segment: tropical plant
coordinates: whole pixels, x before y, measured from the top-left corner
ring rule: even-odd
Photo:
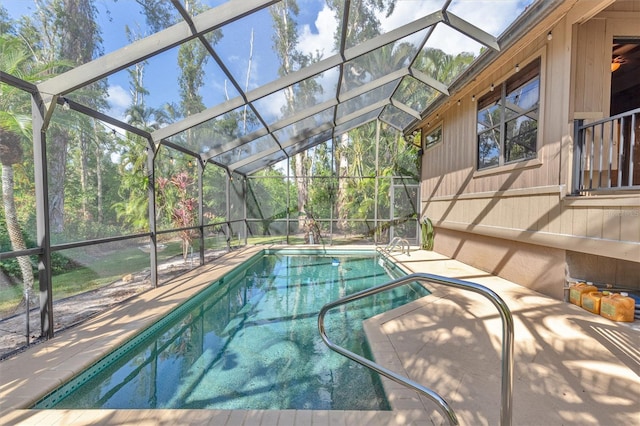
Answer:
[[[6,84],[0,84],[0,159],[2,174],[2,194],[4,217],[9,237],[13,250],[23,250],[27,248],[22,230],[18,218],[15,200],[14,167],[22,163],[26,143],[31,137],[31,128],[30,103],[25,102],[25,94],[18,89]],[[35,81],[47,74],[48,68],[34,63],[31,56],[19,39],[6,35],[0,35],[0,69],[9,74],[27,81]],[[28,256],[18,256],[17,261],[19,265],[26,296],[32,290],[34,281],[33,268]]]
[[[120,154],[118,173],[121,179],[118,191],[121,201],[114,203],[113,207],[116,213],[117,219],[130,226],[133,231],[147,231],[149,227],[148,215],[149,209],[149,178],[146,172],[146,164],[147,160],[146,151],[147,141],[136,135],[127,133],[127,137],[119,140],[123,150]]]
[[[175,228],[185,228],[193,226],[197,218],[197,199],[189,196],[190,190],[194,183],[193,179],[186,171],[182,171],[171,177],[170,182],[176,190],[176,197],[175,204],[171,210],[171,215]],[[182,241],[183,259],[186,261],[193,238],[193,231],[189,229],[183,229],[179,231]],[[166,184],[164,188],[166,191]]]
[[[434,245],[435,231],[431,220],[427,217],[425,217],[422,222],[421,227],[421,237],[422,235],[421,244],[421,248],[425,250],[433,250]]]

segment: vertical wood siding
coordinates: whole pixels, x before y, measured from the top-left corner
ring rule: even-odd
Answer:
[[[631,7],[640,11],[640,1],[616,3],[606,10],[616,16],[601,15],[574,26],[564,18],[553,26],[553,39],[549,42],[545,34],[532,40],[516,53],[511,54],[481,75],[460,94],[454,94],[438,118],[429,118],[433,123],[423,123],[425,133],[442,119],[444,140],[424,153],[421,188],[422,212],[436,223],[445,224],[472,232],[478,226],[509,231],[515,240],[520,232],[539,232],[558,237],[578,237],[635,243],[640,242],[640,202],[619,202],[615,199],[591,205],[567,202],[566,193],[571,176],[573,118],[583,116],[592,120],[608,116],[611,40],[612,26],[626,35],[633,33],[640,37],[640,21],[627,18],[622,22],[619,11]],[[476,103],[471,100],[472,94],[477,99],[487,92],[492,82],[496,88],[512,74],[516,63],[522,65],[542,54],[539,133],[537,162],[533,162],[526,167],[513,166],[499,169],[494,173],[476,170]],[[632,258],[627,245],[622,250],[628,258]],[[580,250],[568,245],[567,250]]]

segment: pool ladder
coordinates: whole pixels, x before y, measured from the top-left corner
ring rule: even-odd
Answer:
[[[330,341],[327,336],[324,321],[325,316],[328,311],[334,308],[399,286],[417,281],[453,287],[478,293],[488,298],[499,311],[502,321],[502,362],[501,403],[500,426],[510,426],[512,421],[513,354],[514,326],[512,314],[505,303],[497,294],[487,287],[474,283],[441,276],[424,273],[415,273],[394,280],[382,285],[370,288],[344,297],[324,305],[320,311],[318,318],[318,328],[323,341],[332,350],[406,387],[414,390],[434,402],[451,425],[459,425],[455,413],[446,401],[437,393],[368,359],[341,347]]]
[[[392,251],[399,245],[400,247],[401,254],[404,253],[405,246],[406,248],[406,252],[408,257],[410,254],[410,246],[408,240],[400,237],[394,237],[389,243],[386,247],[382,248],[381,250],[388,253]]]

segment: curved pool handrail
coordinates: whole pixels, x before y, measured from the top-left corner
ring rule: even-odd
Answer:
[[[400,248],[401,254],[404,253],[404,249],[406,245],[406,248],[408,257],[410,254],[410,245],[407,239],[396,236],[389,242],[387,246],[381,249],[384,252],[390,252],[396,247],[400,244]],[[378,249],[377,247],[376,250]]]
[[[466,281],[425,273],[415,273],[391,281],[387,283],[346,296],[324,305],[320,311],[318,318],[318,328],[323,341],[332,350],[363,365],[396,382],[417,391],[436,403],[451,425],[459,425],[457,417],[447,402],[437,393],[368,359],[341,347],[330,341],[326,334],[324,319],[327,312],[335,307],[416,281],[433,283],[468,290],[482,295],[488,298],[499,311],[502,321],[502,377],[501,392],[502,396],[500,422],[501,426],[510,426],[512,419],[513,356],[514,325],[512,315],[505,302],[492,290],[482,285]]]

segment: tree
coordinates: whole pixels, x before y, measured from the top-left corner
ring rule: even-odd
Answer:
[[[149,229],[148,211],[149,205],[148,189],[150,184],[146,171],[147,167],[148,141],[134,134],[128,133],[118,143],[121,147],[119,172],[121,179],[119,190],[121,201],[114,204],[118,219],[133,227],[137,231],[144,231]],[[175,106],[167,104],[162,108],[154,108],[146,106],[145,97],[149,92],[144,85],[145,67],[148,61],[142,61],[137,63],[127,71],[129,76],[129,91],[131,98],[131,104],[125,111],[128,123],[144,130],[152,131],[172,121],[177,114]],[[125,31],[128,39],[131,43],[143,36],[126,26]],[[153,17],[165,15],[160,12],[154,12],[150,9],[145,9]],[[153,22],[151,26],[161,26],[163,23]],[[149,3],[149,8],[153,5]]]
[[[18,217],[15,200],[14,187],[14,166],[22,163],[24,151],[23,142],[30,140],[31,130],[30,104],[25,105],[24,101],[20,99],[21,91],[6,84],[0,84],[0,159],[2,175],[2,194],[4,217],[13,250],[23,250],[27,248]],[[33,82],[45,76],[49,68],[33,64],[31,56],[18,38],[0,34],[0,69],[16,77]],[[19,256],[17,260],[19,265],[26,295],[33,289],[34,279],[32,266],[28,256]]]
[[[20,29],[21,36],[28,42],[31,52],[37,56],[37,60],[43,63],[59,63],[66,69],[88,62],[100,52],[102,40],[95,19],[96,11],[92,0],[36,0],[36,23],[27,18]],[[63,233],[65,221],[65,184],[67,179],[68,161],[68,146],[73,131],[67,126],[58,126],[54,124],[49,128],[47,144],[49,183],[49,213],[51,229],[54,233]],[[94,106],[99,103],[104,92],[104,88],[91,90],[103,91],[101,96],[94,91],[87,99],[94,99],[87,104]],[[86,163],[75,168],[86,178]]]
[[[203,184],[204,218],[209,223],[222,222],[226,221],[227,214],[226,209],[226,182],[227,176],[223,168],[211,164],[206,164],[203,177]]]
[[[351,2],[349,19],[346,25],[346,48],[359,44],[380,34],[380,22],[375,13],[386,12],[388,16],[394,9],[396,0],[356,0]],[[350,167],[348,158],[344,154],[348,149],[348,145],[351,141],[346,132],[338,138],[336,152],[336,162],[339,178],[336,199],[336,207],[339,220],[338,227],[343,229],[346,225],[345,206],[347,202],[347,181],[343,178],[348,176]],[[346,92],[363,84],[366,74],[358,65],[358,61],[353,61],[343,67],[342,91]],[[342,18],[346,2],[339,0],[330,0],[326,3],[334,12],[338,20]],[[337,33],[334,38],[336,47],[339,47],[341,34]]]
[[[15,32],[9,16],[7,10],[0,4],[0,34],[15,35]]]
[[[2,199],[7,230],[13,250],[23,250],[27,248],[18,219],[15,205],[14,192],[14,175],[13,166],[23,161],[22,137],[27,133],[29,125],[29,117],[23,116],[17,116],[11,112],[5,110],[3,105],[0,114],[0,159],[2,174]],[[33,288],[34,278],[31,262],[28,256],[18,256],[17,260],[19,265],[26,294]],[[3,89],[6,85],[2,85],[2,100],[7,99],[7,90]],[[6,52],[2,45],[4,38],[0,38],[0,50],[4,56]]]
[[[202,111],[206,108],[199,90],[204,86],[204,67],[210,55],[204,45],[197,39],[181,45],[178,52],[178,65],[181,71],[179,78],[181,115],[186,117]],[[188,173],[183,171],[171,177],[170,181],[177,189],[177,204],[172,210],[172,217],[174,224],[181,228],[196,225],[198,209],[198,199],[190,196],[189,190],[195,181]],[[180,232],[183,249],[183,257],[185,261],[194,236],[192,230],[184,230]],[[194,15],[203,11],[203,7],[198,0],[186,0],[184,4],[187,11]],[[195,129],[190,129],[185,132],[186,143],[190,148],[199,143]],[[208,43],[215,44],[222,35],[218,30],[206,35]]]
[[[424,55],[419,55],[413,67],[419,69],[446,85],[450,84],[459,74],[471,64],[475,58],[473,54],[468,52],[462,52],[456,55],[448,54],[440,49],[434,48],[427,48]]]
[[[320,59],[320,54],[305,54],[298,49],[298,42],[297,23],[294,18],[300,12],[296,0],[286,0],[271,7],[270,9],[274,25],[273,46],[280,60],[279,75],[284,76],[310,65]],[[291,114],[303,107],[315,103],[315,95],[323,89],[312,77],[311,78],[301,82],[296,86],[290,86],[285,89],[286,104],[283,108],[285,115]],[[294,157],[292,164],[297,191],[297,212],[302,213],[308,208],[309,186],[308,176],[310,163],[307,158],[305,150]],[[304,216],[299,216],[298,229],[302,230],[304,223]]]
[[[285,219],[287,216],[287,194],[288,186],[285,177],[281,171],[267,168],[259,172],[247,181],[247,216],[253,219],[259,219],[261,222],[261,231],[262,235],[269,235],[271,226],[273,222],[279,219]]]
[[[316,219],[328,219],[332,217],[337,185],[332,164],[331,146],[331,142],[326,142],[309,149],[307,153],[310,162],[309,173],[312,177],[312,183],[309,187],[309,205],[312,206],[311,212]]]
[[[178,54],[178,66],[181,72],[178,78],[181,102],[180,107],[182,116],[186,117],[205,110],[205,105],[199,91],[204,85],[205,66],[210,54],[202,43],[197,39],[182,44],[179,49]],[[184,0],[184,8],[192,15],[196,15],[205,10],[198,0]],[[210,44],[215,45],[222,35],[218,29],[217,31],[209,32],[205,37]]]
[[[170,179],[159,177],[157,179],[157,193],[158,191],[157,203],[164,206],[169,212],[174,227],[179,228],[187,228],[194,225],[197,217],[197,199],[190,196],[190,191],[194,184],[194,181],[187,171],[182,171],[173,175]],[[183,259],[186,261],[193,238],[192,230],[184,229],[179,232],[182,242]]]

